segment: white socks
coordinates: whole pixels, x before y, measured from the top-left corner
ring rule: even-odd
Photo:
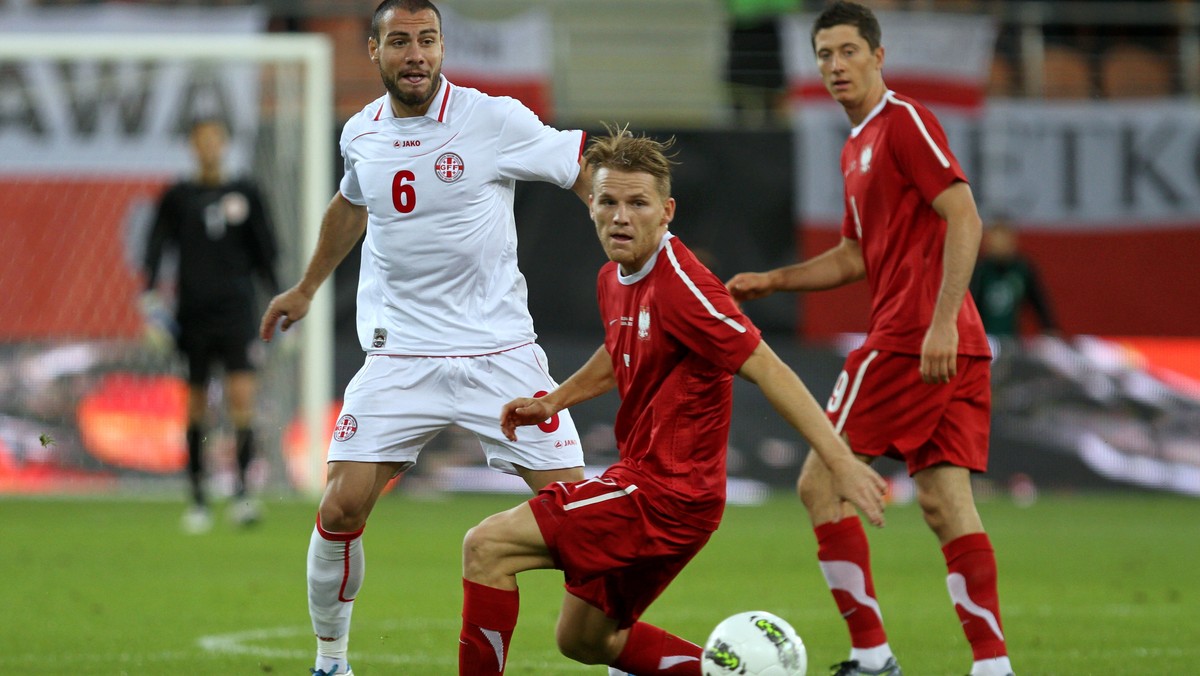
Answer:
[[[893,657],[893,653],[888,643],[886,643],[870,648],[856,648],[852,647],[850,653],[850,659],[858,662],[861,667],[871,670],[877,670],[882,668],[886,663],[888,659]]]
[[[348,636],[343,636],[333,642],[324,642],[317,638],[318,651],[314,667],[318,670],[330,674],[339,674],[346,673],[349,669],[347,654]],[[330,644],[340,644],[340,651],[328,652],[333,646]]]
[[[307,562],[308,596],[309,610],[314,631],[317,637],[318,655],[316,668],[328,671],[337,663],[339,671],[347,671],[346,657],[353,602],[361,587],[365,571],[365,563],[361,533],[334,533],[325,531],[317,525],[311,536]]]
[[[971,672],[971,676],[1010,676],[1014,673],[1009,658],[1006,656],[1002,657],[981,660],[974,662]]]
[[[889,644],[885,643],[871,648],[851,648],[849,659],[857,661],[862,668],[870,670],[876,670],[882,668],[893,654]],[[975,661],[971,669],[970,676],[1010,676],[1014,674],[1009,658],[1005,656],[991,659]]]

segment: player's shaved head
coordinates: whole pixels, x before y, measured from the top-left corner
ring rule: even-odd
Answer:
[[[442,19],[440,12],[436,6],[428,0],[383,0],[377,7],[372,18],[371,29],[371,35],[378,40],[382,38],[380,33],[383,23],[383,18],[390,10],[401,10],[414,14],[426,10],[432,10],[437,18],[438,30],[441,31]]]
[[[594,138],[584,153],[584,159],[595,175],[603,168],[626,172],[643,172],[653,176],[659,193],[664,200],[671,196],[671,157],[668,153],[675,143],[674,136],[661,142],[644,135],[635,135],[628,129],[628,125],[619,127],[606,124],[607,135]]]

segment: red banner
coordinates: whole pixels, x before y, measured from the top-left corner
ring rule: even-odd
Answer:
[[[495,20],[476,20],[465,17],[446,7],[441,7],[444,33],[449,44],[444,68],[447,78],[458,85],[475,88],[494,96],[507,96],[520,100],[544,121],[550,121],[554,114],[551,87],[553,69],[552,46],[553,35],[551,18],[544,10],[531,10],[507,19]]]

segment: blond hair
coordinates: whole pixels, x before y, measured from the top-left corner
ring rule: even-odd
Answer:
[[[671,167],[673,154],[668,154],[676,140],[673,136],[665,141],[658,141],[645,135],[634,135],[627,126],[606,125],[607,135],[594,137],[582,156],[595,175],[598,170],[604,168],[625,172],[636,172],[647,173],[653,177],[660,196],[665,200],[671,196]]]

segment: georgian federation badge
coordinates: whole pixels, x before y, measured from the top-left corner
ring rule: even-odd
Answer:
[[[356,419],[353,415],[347,414],[343,414],[338,420],[336,424],[333,437],[335,441],[342,442],[347,441],[353,437],[357,431],[358,424]]]
[[[435,173],[440,180],[447,183],[451,183],[455,182],[461,178],[465,170],[465,165],[461,157],[455,153],[447,152],[439,156],[435,163]]]

